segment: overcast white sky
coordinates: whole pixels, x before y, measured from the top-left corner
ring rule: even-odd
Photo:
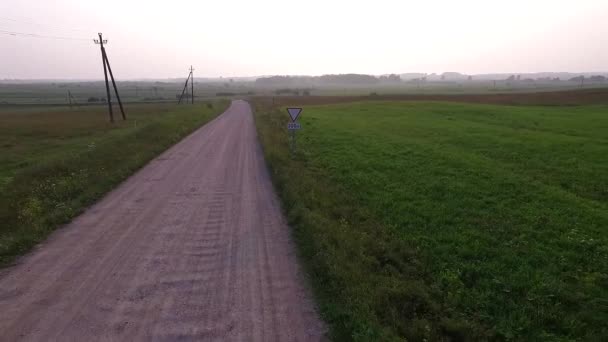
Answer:
[[[109,43],[107,50],[114,73],[118,79],[184,77],[190,64],[194,64],[196,76],[247,76],[271,74],[385,73],[458,71],[468,73],[563,71],[579,72],[608,71],[608,0],[444,0],[356,1],[304,0],[206,1],[184,0],[166,1],[102,0],[0,0],[0,78],[102,78],[100,50],[92,41],[97,32],[103,32]],[[83,39],[69,40],[15,36],[5,32],[15,32]]]

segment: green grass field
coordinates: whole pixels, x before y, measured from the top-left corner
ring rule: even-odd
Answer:
[[[126,110],[129,120],[109,124],[106,106],[85,107],[72,110],[61,107],[35,108],[27,107],[9,107],[0,109],[0,192],[0,264],[6,264],[29,249],[60,225],[68,221],[151,159],[203,124],[215,117],[227,107],[227,101],[212,104],[186,105],[179,106],[171,104],[137,105],[127,105]]]
[[[365,102],[305,107],[301,119],[303,128],[298,134],[298,152],[292,159],[289,155],[286,129],[287,113],[268,108],[258,101],[255,117],[267,160],[314,287],[322,313],[336,340],[391,340],[405,337],[412,340],[601,340],[608,336],[608,106],[508,106],[431,102]]]

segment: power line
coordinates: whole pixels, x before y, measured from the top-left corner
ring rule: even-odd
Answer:
[[[56,29],[74,31],[86,32],[88,33],[92,31],[78,28],[69,28],[65,26],[52,25],[46,24],[37,23],[33,21],[27,20],[19,20],[11,18],[4,17],[0,17],[1,22],[2,21],[8,21],[17,23],[21,23],[33,25],[41,27],[53,28]]]
[[[71,37],[57,36],[44,35],[32,33],[19,32],[15,31],[0,30],[0,34],[23,37],[39,38],[50,39],[68,40],[83,41],[90,41],[90,39],[82,38]]]

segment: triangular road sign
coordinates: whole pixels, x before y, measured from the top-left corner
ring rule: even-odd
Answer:
[[[292,122],[295,122],[298,117],[300,114],[302,110],[302,108],[287,108],[287,110],[291,118]]]

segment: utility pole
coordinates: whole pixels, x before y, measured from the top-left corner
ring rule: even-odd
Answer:
[[[191,97],[192,95],[191,103],[194,104],[194,83],[193,72],[194,70],[192,66],[191,66],[189,74],[187,78],[183,89],[178,101],[178,104],[181,104],[182,99],[188,87],[189,80],[191,83]]]
[[[72,92],[68,89],[67,93],[67,97],[68,103],[70,107],[71,110],[73,106],[74,105],[78,105],[78,103],[71,93]]]
[[[68,93],[71,99],[71,103],[75,104],[73,105],[78,105],[78,103],[73,95],[72,95],[70,90],[68,90]]]
[[[191,96],[192,94],[191,100],[191,104],[194,104],[194,78],[193,74],[194,68],[193,70],[192,64],[190,69],[191,87]]]
[[[178,104],[181,104],[182,99],[185,92],[187,88],[188,84],[191,74],[189,74],[184,86],[184,87],[178,101]]]
[[[102,56],[102,61],[104,69],[104,75],[106,87],[107,98],[110,120],[113,124],[114,121],[109,84],[108,79],[108,70],[110,75],[110,76],[115,93],[118,101],[122,116],[123,120],[126,120],[126,116],[124,110],[118,91],[108,58],[105,49],[104,44],[107,44],[107,40],[102,39],[102,33],[98,33],[99,39],[100,40],[94,39],[95,43],[100,45]]]
[[[112,110],[111,99],[110,91],[109,87],[107,71],[105,60],[104,46],[102,45],[108,41],[106,40],[104,41],[102,37],[102,33],[98,33],[99,39],[100,40],[94,39],[95,43],[100,45],[101,52],[102,56],[102,61],[104,72],[105,82],[107,97],[106,97],[108,105],[109,114],[110,118],[110,122],[114,123],[113,108]]]
[[[72,109],[72,97],[69,89],[68,92],[67,97],[70,109]]]
[[[116,96],[118,101],[121,112],[122,118],[124,120],[126,120],[126,115],[125,115],[123,107],[118,91],[112,71],[107,55],[104,47],[103,52],[108,69]]]

